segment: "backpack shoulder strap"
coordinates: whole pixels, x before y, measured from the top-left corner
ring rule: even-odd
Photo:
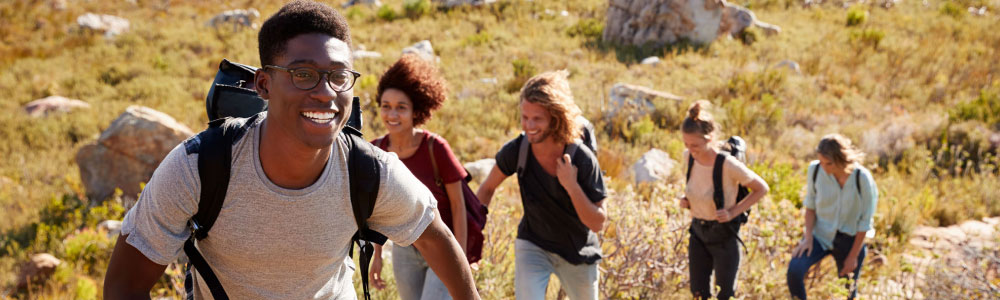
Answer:
[[[727,157],[726,154],[720,153],[717,154],[713,168],[713,183],[714,191],[713,196],[717,209],[724,209],[723,177],[723,171],[724,163]]]
[[[862,175],[860,168],[856,168],[855,173],[856,185],[859,198],[862,197],[861,188],[860,176]]]
[[[367,220],[372,214],[378,194],[381,177],[381,166],[378,161],[381,151],[374,145],[364,140],[360,131],[350,126],[345,126],[341,133],[348,147],[347,156],[351,204],[358,230],[352,238],[353,242],[349,254],[353,253],[354,244],[359,245],[359,261],[361,274],[367,274],[374,250],[372,243],[384,244],[387,238],[383,235],[367,227]],[[362,282],[363,291],[365,300],[371,299],[367,275],[362,275]]]
[[[425,137],[429,154],[430,160],[432,166],[435,182],[435,183],[439,188],[444,189],[444,184],[442,179],[440,175],[439,168],[436,162],[434,151],[434,134],[427,131],[425,131]],[[444,193],[447,195],[447,192]]]
[[[191,237],[184,243],[183,249],[191,264],[204,280],[214,299],[228,299],[226,292],[214,272],[195,246],[195,241],[205,239],[216,221],[225,199],[231,174],[232,148],[233,144],[243,136],[251,125],[255,124],[260,118],[260,113],[247,119],[235,118],[227,118],[214,120],[209,123],[209,128],[192,138],[184,141],[187,153],[198,153],[198,169],[201,188],[199,199],[198,210],[190,221],[192,229]],[[193,279],[189,278],[190,282],[185,285],[193,285]]]
[[[817,164],[812,174],[811,178],[813,190],[814,195],[815,194],[817,190],[816,186],[817,178],[819,170],[822,167],[818,164]]]
[[[686,182],[690,181],[691,171],[692,165],[694,164],[694,160],[693,156],[689,153],[688,154],[688,161],[686,173]]]
[[[526,164],[530,144],[527,140],[526,134],[522,133],[519,138],[520,140],[520,145],[518,153],[518,159],[516,172],[520,178],[523,175]]]
[[[575,156],[576,152],[578,151],[581,144],[581,141],[577,140],[575,140],[569,143],[568,143],[564,151],[564,154],[568,154],[570,157],[572,163],[572,160]]]

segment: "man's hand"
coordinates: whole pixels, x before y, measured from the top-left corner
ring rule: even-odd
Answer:
[[[578,169],[573,165],[572,165],[570,156],[567,154],[563,154],[562,158],[557,161],[557,177],[561,185],[565,188],[577,183],[577,175]]]
[[[858,255],[849,255],[844,262],[843,268],[839,271],[839,276],[844,277],[854,272],[855,268],[857,267],[858,259]]]
[[[804,254],[806,256],[810,256],[813,249],[813,241],[811,235],[807,235],[806,237],[802,239],[795,249],[793,251],[793,257],[798,257]]]

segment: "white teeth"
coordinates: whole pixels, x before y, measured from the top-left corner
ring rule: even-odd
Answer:
[[[393,126],[402,124],[399,122],[387,122],[388,125],[392,125]]]
[[[304,112],[300,114],[307,118],[308,118],[312,121],[318,123],[328,123],[332,122],[333,118],[335,117],[335,113],[325,112]]]

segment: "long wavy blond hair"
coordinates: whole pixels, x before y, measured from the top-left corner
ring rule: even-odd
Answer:
[[[550,126],[552,137],[557,143],[571,143],[576,138],[582,136],[582,130],[576,120],[581,115],[581,111],[574,101],[567,78],[569,73],[565,70],[560,70],[541,73],[529,79],[522,88],[520,94],[520,102],[529,102],[543,106],[549,113],[552,120]]]
[[[865,154],[854,146],[851,140],[842,135],[834,133],[824,136],[820,141],[816,149],[817,153],[829,159],[836,165],[842,167],[848,172],[853,171],[855,164],[863,161]]]

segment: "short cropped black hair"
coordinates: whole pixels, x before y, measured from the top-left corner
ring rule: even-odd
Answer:
[[[288,40],[302,34],[317,33],[325,34],[341,40],[351,46],[350,30],[346,20],[342,15],[332,8],[319,2],[297,0],[286,4],[276,13],[264,22],[258,35],[258,40],[260,60],[262,65],[273,64],[276,57],[284,53]]]

